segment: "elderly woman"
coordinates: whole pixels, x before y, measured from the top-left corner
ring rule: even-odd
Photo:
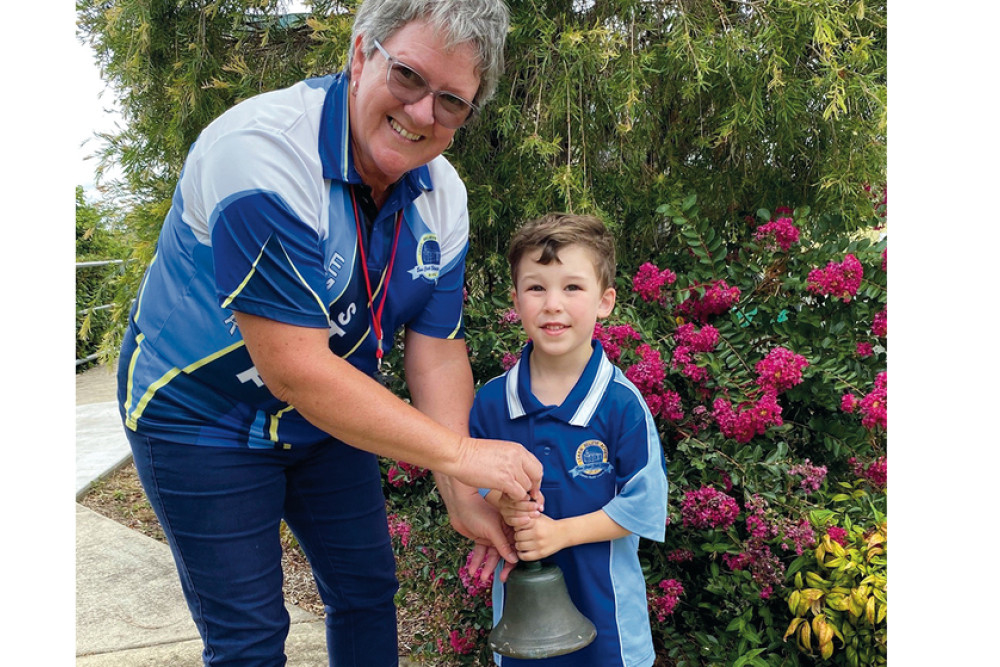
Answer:
[[[203,639],[205,665],[282,665],[289,620],[283,603],[279,523],[284,518],[309,558],[325,607],[330,665],[397,665],[394,562],[387,527],[377,454],[434,470],[454,528],[477,541],[477,556],[490,569],[500,556],[513,563],[517,559],[499,516],[477,493],[478,486],[497,489],[516,497],[539,497],[542,465],[518,443],[471,439],[466,428],[474,388],[462,328],[463,276],[469,229],[465,186],[441,153],[496,89],[508,19],[502,0],[366,0],[357,11],[346,71],[245,100],[208,125],[191,149],[133,310],[121,355],[119,385],[121,412],[140,478],[168,538],[190,609]],[[398,399],[373,379],[399,328],[405,329],[405,371],[413,405]]]

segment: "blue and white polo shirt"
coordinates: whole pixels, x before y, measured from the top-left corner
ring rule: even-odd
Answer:
[[[235,322],[234,311],[253,314],[294,325],[328,329],[330,349],[367,374],[374,373],[376,343],[360,255],[350,187],[361,182],[353,162],[348,113],[348,78],[342,73],[306,81],[246,100],[221,115],[203,131],[189,153],[159,238],[156,254],[144,278],[130,320],[119,363],[119,399],[125,423],[132,430],[177,442],[222,446],[274,447],[309,444],[329,437],[267,391],[254,367]],[[442,338],[463,338],[462,314],[464,262],[468,246],[467,192],[455,169],[441,156],[408,174],[396,184],[373,222],[365,257],[375,303],[380,304],[386,286],[382,281],[392,250],[397,212],[402,211],[402,224],[382,318],[385,350],[391,346],[393,333],[405,325],[422,334]]]
[[[668,483],[663,453],[654,420],[640,392],[606,356],[599,342],[595,341],[591,359],[575,386],[561,406],[544,406],[532,395],[530,381],[531,342],[526,346],[518,363],[507,372],[484,385],[476,396],[470,419],[470,433],[475,437],[506,439],[521,443],[544,464],[542,489],[545,499],[545,514],[556,519],[586,514],[601,509],[631,534],[614,541],[579,545],[561,551],[548,558],[562,569],[570,596],[580,611],[597,626],[597,638],[581,651],[545,660],[520,660],[493,654],[497,664],[506,667],[518,665],[581,667],[651,666],[655,659],[646,599],[646,588],[637,553],[639,537],[662,542],[665,534]],[[494,625],[501,619],[504,603],[504,587],[496,576],[493,592]]]

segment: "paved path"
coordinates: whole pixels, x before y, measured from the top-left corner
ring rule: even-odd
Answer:
[[[76,663],[78,667],[201,667],[201,642],[184,600],[173,561],[168,546],[96,513],[78,503],[76,507]],[[114,373],[100,366],[76,375],[76,447],[77,457],[76,500],[94,483],[131,459],[116,407]],[[322,619],[293,605],[288,605],[292,625],[286,643],[289,667],[322,667],[327,665],[325,627]],[[416,667],[411,661],[401,657],[400,667]]]

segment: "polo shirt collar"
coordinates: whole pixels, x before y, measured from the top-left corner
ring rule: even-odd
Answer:
[[[550,416],[572,425],[585,427],[589,424],[614,374],[614,366],[607,357],[600,342],[595,340],[592,343],[592,355],[580,378],[561,405],[556,407],[543,406],[531,392],[530,377],[530,356],[533,349],[533,343],[529,341],[523,350],[519,361],[508,371],[506,381],[506,395],[509,418],[515,419],[544,411],[549,411]]]
[[[353,148],[351,144],[348,107],[349,91],[349,78],[345,71],[331,76],[333,80],[327,92],[320,121],[319,140],[318,148],[324,179],[340,181],[346,183],[363,183],[362,179],[354,167]],[[402,188],[395,188],[409,194],[408,199],[414,199],[425,191],[433,190],[433,184],[427,164],[405,173],[401,181]]]

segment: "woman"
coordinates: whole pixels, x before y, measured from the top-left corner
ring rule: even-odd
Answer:
[[[468,223],[465,186],[441,154],[458,130],[495,91],[508,19],[502,0],[366,0],[357,11],[346,71],[252,98],[227,111],[204,130],[188,156],[152,262],[139,291],[121,353],[119,380],[121,411],[142,483],[168,537],[189,606],[203,639],[205,664],[284,665],[283,643],[289,627],[281,590],[279,523],[283,517],[308,555],[326,610],[330,665],[397,665],[394,595],[397,586],[376,454],[432,469],[456,530],[475,540],[487,572],[501,555],[509,564],[517,560],[500,518],[478,495],[477,486],[540,499],[541,464],[517,443],[470,439],[466,427],[474,386],[462,334],[461,312]],[[373,380],[398,328],[405,328],[405,373],[413,404],[404,403]]]

